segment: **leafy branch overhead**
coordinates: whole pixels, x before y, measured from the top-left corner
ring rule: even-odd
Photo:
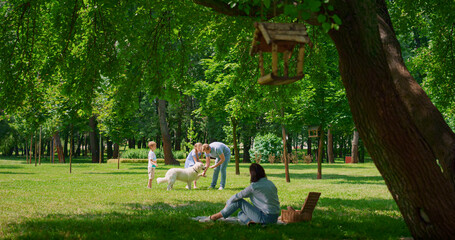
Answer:
[[[220,1],[208,0],[192,0],[195,2],[202,5],[210,7],[214,10],[227,15],[248,16],[260,21],[268,20],[283,14],[285,16],[289,18],[288,21],[292,22],[299,21],[301,22],[306,21],[314,25],[321,25],[325,32],[327,32],[331,29],[339,29],[339,27],[342,23],[341,18],[335,13],[335,9],[329,0],[316,0],[294,1],[253,0],[224,0]]]

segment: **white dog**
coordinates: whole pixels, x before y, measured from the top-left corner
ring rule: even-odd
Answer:
[[[159,184],[163,182],[168,182],[167,190],[168,190],[172,189],[174,184],[176,180],[182,181],[187,183],[188,189],[191,189],[191,183],[196,180],[202,175],[201,170],[205,170],[205,166],[202,162],[197,162],[196,164],[191,167],[185,169],[177,168],[172,168],[167,171],[164,178],[157,178],[157,183]]]

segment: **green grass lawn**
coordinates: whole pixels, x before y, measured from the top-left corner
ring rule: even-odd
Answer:
[[[248,164],[240,164],[240,175],[235,175],[235,165],[232,160],[228,168],[227,186],[224,191],[208,190],[213,170],[208,171],[208,177],[198,180],[199,188],[191,191],[184,189],[185,184],[181,182],[176,183],[173,191],[166,191],[166,184],[157,185],[155,181],[152,189],[147,189],[147,165],[143,163],[122,163],[119,170],[116,163],[98,164],[87,163],[83,160],[76,160],[72,167],[72,174],[69,173],[69,164],[56,164],[44,163],[38,166],[26,164],[24,159],[7,160],[3,157],[0,161],[0,238],[9,239],[178,239],[356,239],[397,239],[411,236],[398,209],[373,163],[355,164],[323,164],[322,175],[324,179],[316,180],[317,164],[290,164],[291,183],[286,183],[283,164],[263,164],[267,175],[278,187],[282,210],[289,206],[299,209],[309,191],[317,191],[322,193],[311,222],[304,222],[285,225],[254,226],[250,227],[222,222],[204,223],[192,221],[190,217],[212,214],[219,211],[230,196],[241,190],[249,184]],[[156,176],[161,178],[170,167],[161,164],[157,170]]]

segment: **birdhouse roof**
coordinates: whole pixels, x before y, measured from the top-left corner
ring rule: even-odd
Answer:
[[[265,22],[261,23],[255,22],[255,31],[251,48],[250,52],[251,56],[260,51],[265,52],[271,52],[272,47],[272,43],[278,44],[278,52],[290,51],[294,48],[296,44],[300,44],[309,43],[310,40],[306,31],[306,27],[304,24],[294,23],[269,23]]]
[[[320,126],[316,126],[312,125],[314,126],[309,126],[308,129],[309,131],[320,130]]]

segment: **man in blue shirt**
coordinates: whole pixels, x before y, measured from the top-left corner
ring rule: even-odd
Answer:
[[[220,142],[214,142],[210,144],[205,144],[202,146],[202,150],[205,154],[206,158],[206,169],[203,173],[204,177],[206,172],[209,167],[215,170],[214,171],[212,181],[210,188],[215,188],[216,184],[217,184],[218,176],[221,170],[221,177],[219,190],[223,190],[225,188],[226,178],[226,169],[228,164],[230,160],[231,152],[229,148],[224,144]],[[215,158],[215,165],[209,166],[211,157]]]

